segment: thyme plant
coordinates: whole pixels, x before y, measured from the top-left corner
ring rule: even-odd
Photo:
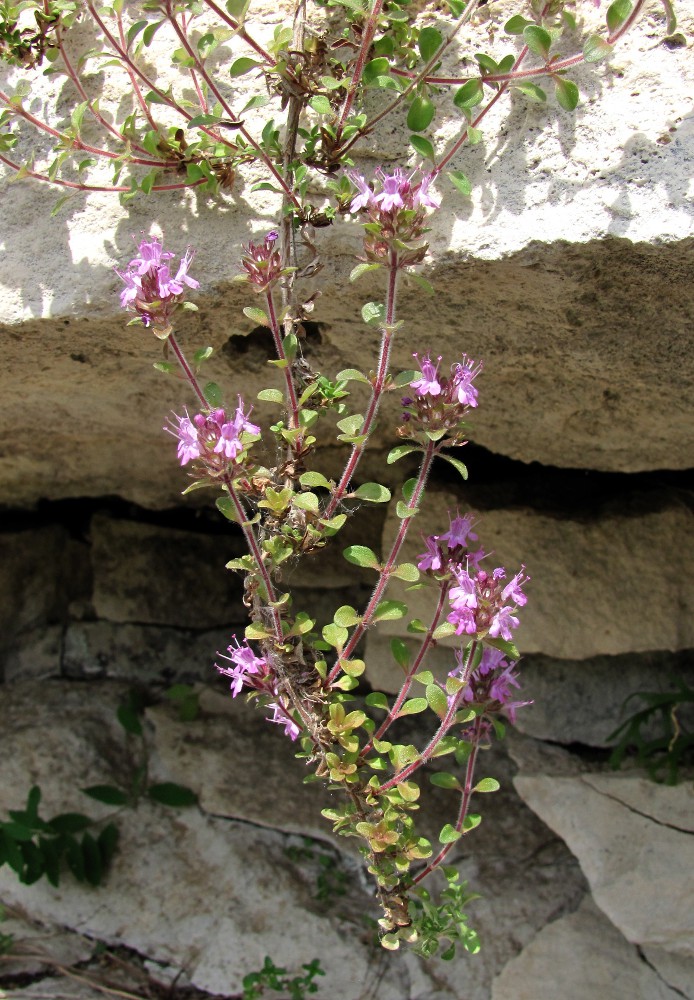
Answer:
[[[405,336],[396,297],[403,276],[431,290],[418,269],[427,256],[427,220],[445,197],[468,196],[472,187],[461,167],[467,147],[479,143],[489,110],[513,91],[543,103],[550,87],[562,111],[573,111],[580,97],[570,72],[580,64],[605,60],[648,5],[648,0],[616,0],[607,9],[602,30],[586,31],[582,15],[595,5],[558,0],[532,0],[521,7],[460,0],[414,10],[407,0],[299,0],[270,35],[254,17],[251,0],[158,0],[100,5],[89,0],[30,0],[0,4],[0,55],[17,70],[0,92],[0,160],[19,175],[60,187],[63,201],[76,191],[114,191],[125,202],[140,195],[197,188],[207,197],[232,198],[245,177],[276,206],[276,226],[239,249],[236,277],[248,291],[247,317],[271,331],[279,382],[258,395],[278,410],[270,427],[255,421],[252,401],[200,375],[213,350],[184,346],[176,333],[176,318],[198,286],[191,247],[178,257],[153,236],[140,239],[136,255],[116,271],[122,280],[121,305],[164,344],[163,372],[181,372],[189,399],[166,425],[191,480],[185,491],[213,487],[220,513],[240,527],[249,551],[227,565],[243,577],[250,623],[219,658],[218,670],[230,679],[233,696],[246,691],[294,742],[312,775],[336,793],[336,806],[323,812],[338,834],[357,838],[380,899],[382,944],[395,950],[404,939],[423,955],[480,947],[464,912],[473,897],[449,860],[453,845],[480,824],[473,798],[498,788],[496,780],[475,775],[479,755],[521,706],[514,639],[528,579],[524,566],[499,567],[485,551],[474,515],[451,510],[448,524],[421,527],[418,517],[428,477],[437,459],[468,475],[459,453],[466,442],[483,363],[464,354],[444,360],[420,350],[410,371],[391,369],[393,338]],[[343,558],[374,573],[373,589],[365,607],[339,606],[330,621],[318,621],[296,605],[281,581],[286,567],[327,547],[340,559],[335,539],[363,504],[392,501],[386,485],[361,481],[360,464],[376,427],[382,401],[389,392],[402,397],[402,416],[388,463],[416,454],[420,465],[394,504],[400,527],[383,558],[364,543],[345,547]],[[378,271],[383,301],[364,303],[361,316],[373,335],[374,361],[335,373],[315,372],[303,351],[304,324],[316,304],[307,287],[321,269],[321,229],[350,219],[363,225],[363,249],[348,280]],[[396,696],[372,691],[357,708],[354,693],[369,668],[360,655],[366,631],[409,614],[405,604],[387,596],[393,578],[431,591],[431,618],[408,623],[417,649],[393,638],[391,652],[403,675]],[[424,765],[446,755],[451,769],[433,773],[430,781],[452,792],[451,819],[432,846],[415,823]],[[399,165],[362,173],[355,164],[379,130],[405,124],[410,138]],[[74,101],[69,121],[43,121],[30,102],[36,74],[53,75]],[[318,423],[332,427],[346,457],[337,479],[320,472],[316,433]],[[422,711],[431,713],[431,737],[422,747],[397,741],[397,720]],[[104,73],[131,98],[121,115],[103,108],[96,93],[96,73]],[[447,678],[439,679],[426,667],[427,652],[444,637],[456,639]],[[421,534],[423,551],[415,563],[401,560],[409,532]],[[456,125],[445,141],[435,137],[436,121],[444,112]],[[437,869],[447,887],[435,897],[423,883]],[[662,0],[671,33],[675,20],[669,0]],[[30,129],[32,155],[21,157]],[[97,40],[90,48],[80,42],[90,32]]]

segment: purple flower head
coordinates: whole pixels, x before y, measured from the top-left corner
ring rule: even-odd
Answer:
[[[420,366],[421,372],[421,376],[410,383],[410,387],[414,389],[418,397],[428,396],[439,396],[441,393],[441,385],[438,379],[438,370],[441,359],[440,355],[436,365],[432,364],[429,354],[425,355],[420,361],[418,353],[412,354],[417,360]]]
[[[434,195],[428,193],[428,189],[433,179],[433,174],[425,174],[415,192],[414,201],[415,205],[437,209],[440,205],[440,199]]]
[[[478,600],[476,582],[470,575],[468,571],[459,566],[454,568],[454,573],[455,577],[458,582],[458,586],[451,588],[449,596],[451,605],[454,611],[458,611],[462,609],[475,609],[478,605]]]
[[[243,439],[244,434],[260,436],[260,427],[249,420],[250,412],[244,413],[242,396],[238,395],[238,407],[230,419],[223,408],[217,408],[208,414],[202,413],[195,414],[191,419],[187,412],[184,417],[175,416],[164,429],[178,438],[178,458],[183,466],[192,460],[201,459],[210,475],[218,475],[227,471],[227,461],[240,462],[243,458],[248,442]]]
[[[472,383],[482,369],[482,363],[477,364],[464,353],[462,364],[458,363],[452,366],[451,377],[448,382],[448,390],[452,400],[463,406],[477,408],[478,391]]]
[[[301,731],[299,727],[294,721],[288,712],[277,703],[270,703],[268,707],[273,709],[273,716],[267,717],[267,721],[279,724],[284,726],[284,731],[285,735],[289,735],[293,742],[297,739]]]
[[[474,541],[478,539],[478,536],[472,532],[474,521],[472,514],[467,514],[461,517],[458,511],[455,518],[451,519],[449,511],[449,519],[450,525],[448,531],[440,536],[441,541],[446,541],[448,549],[452,550],[458,547],[467,547],[470,540]]]
[[[263,657],[257,657],[244,639],[243,643],[238,643],[235,634],[231,639],[237,644],[228,646],[229,656],[219,653],[218,655],[232,663],[233,667],[229,668],[215,664],[218,671],[222,674],[232,678],[231,690],[233,698],[237,696],[245,684],[250,687],[258,686],[248,679],[253,675],[265,676],[268,671],[267,660]]]
[[[517,606],[524,606],[527,602],[527,597],[520,588],[531,578],[524,574],[525,566],[523,565],[520,570],[505,587],[502,592],[502,599],[505,601],[510,598]]]
[[[418,561],[417,566],[422,571],[430,570],[434,572],[441,571],[443,564],[443,560],[441,551],[438,544],[438,536],[431,535],[424,538],[425,545],[427,551],[417,556]]]
[[[367,208],[374,203],[374,193],[371,188],[366,182],[365,178],[355,170],[351,170],[347,172],[350,179],[357,188],[359,192],[354,198],[350,205],[350,212],[355,213],[363,209]]]
[[[189,247],[180,262],[175,277],[172,277],[169,263],[175,256],[172,252],[164,251],[157,237],[141,240],[138,249],[140,254],[131,260],[126,271],[115,270],[126,286],[120,296],[121,307],[136,312],[145,327],[153,327],[156,334],[164,339],[171,333],[171,316],[184,294],[186,285],[194,289],[199,287],[199,282],[188,274],[195,252]]]
[[[406,207],[407,202],[411,201],[410,196],[412,190],[410,180],[401,168],[396,168],[392,175],[386,175],[380,168],[376,173],[381,181],[382,189],[380,193],[374,197],[374,202],[386,213]]]
[[[174,414],[174,419],[177,423],[170,421],[170,425],[163,428],[178,438],[177,454],[181,465],[185,465],[190,461],[199,458],[201,454],[201,445],[198,435],[198,429],[186,411],[184,418]]]
[[[493,617],[488,631],[490,636],[494,638],[501,636],[505,641],[512,641],[512,629],[515,629],[519,623],[519,619],[512,614],[513,609],[509,606],[502,606]]]
[[[242,246],[241,264],[246,273],[245,278],[254,288],[258,292],[264,292],[273,286],[282,275],[282,259],[280,250],[276,245],[280,235],[277,230],[272,230],[266,234],[262,243],[249,242],[247,246]]]

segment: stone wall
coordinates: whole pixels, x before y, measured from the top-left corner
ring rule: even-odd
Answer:
[[[0,338],[3,346],[0,465],[0,625],[2,806],[18,809],[34,782],[43,789],[46,811],[99,811],[78,788],[117,779],[127,755],[114,711],[131,684],[144,691],[151,772],[158,780],[182,782],[197,791],[200,808],[174,812],[150,803],[121,818],[121,847],[105,887],[19,885],[7,866],[0,869],[0,894],[11,918],[1,925],[34,956],[0,967],[0,995],[101,996],[88,981],[114,977],[119,988],[146,995],[152,981],[225,997],[240,994],[242,975],[260,967],[266,954],[292,970],[320,955],[325,973],[317,998],[514,1000],[694,997],[691,782],[661,788],[634,768],[612,773],[605,762],[624,700],[638,690],[672,690],[679,679],[694,687],[692,480],[694,252],[691,205],[692,48],[664,44],[662,18],[655,6],[607,69],[581,77],[588,98],[573,118],[513,101],[488,128],[501,137],[474,150],[465,166],[476,188],[469,206],[447,189],[431,232],[434,305],[405,290],[399,303],[404,325],[394,364],[406,367],[412,350],[485,358],[467,463],[469,485],[436,468],[425,527],[433,531],[455,507],[478,511],[480,536],[510,566],[524,561],[533,580],[519,635],[527,707],[507,741],[485,754],[485,772],[500,778],[502,792],[485,798],[482,829],[461,846],[455,862],[482,897],[470,910],[484,942],[481,955],[428,963],[378,950],[365,916],[377,916],[366,877],[349,842],[334,839],[320,815],[326,793],[301,783],[302,768],[284,739],[214,678],[214,657],[245,624],[240,583],[222,567],[242,550],[239,535],[196,493],[180,498],[185,479],[162,427],[167,412],[182,405],[179,386],[151,369],[159,347],[118,313],[113,265],[129,257],[130,233],[161,227],[169,243],[198,245],[199,313],[184,320],[184,342],[214,346],[214,378],[250,399],[267,383],[267,340],[241,313],[245,301],[232,279],[241,242],[273,222],[276,205],[242,189],[218,208],[202,199],[135,202],[127,211],[105,195],[79,195],[51,219],[54,193],[33,183],[3,181]],[[329,374],[370,356],[374,346],[358,308],[379,289],[347,283],[360,231],[347,225],[319,232],[322,293],[303,350],[313,366]],[[338,604],[363,605],[371,580],[337,555],[315,559],[287,573],[299,606],[326,622]],[[342,546],[358,540],[380,550],[394,534],[394,513],[373,508],[339,537]],[[369,685],[392,691],[398,674],[387,650],[393,623],[365,642]],[[396,405],[384,409],[377,442],[359,474],[393,484],[408,465],[384,466]],[[181,722],[164,692],[177,681],[201,691],[201,712],[193,722]],[[427,792],[432,832],[451,817],[444,792]],[[344,895],[317,899],[318,877],[325,870],[340,872]],[[393,159],[404,143],[400,133],[370,152],[374,161]],[[344,453],[326,445],[321,459],[335,475]],[[267,4],[260,29],[269,32],[283,15]],[[451,654],[445,642],[434,651],[435,668],[446,670]],[[94,948],[104,943],[121,964],[105,967]],[[406,595],[413,616],[423,612],[421,592]],[[692,14],[682,9],[682,29],[691,38]],[[65,976],[78,963],[85,983]],[[416,531],[407,555],[420,551]]]

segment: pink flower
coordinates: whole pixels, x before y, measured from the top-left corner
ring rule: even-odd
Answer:
[[[428,354],[420,361],[417,353],[413,353],[413,357],[417,358],[419,364],[421,369],[421,376],[410,383],[410,387],[413,388],[418,396],[422,397],[427,395],[432,396],[438,396],[441,392],[441,385],[438,379],[438,369],[441,359],[440,355],[436,366],[432,363]]]
[[[428,190],[433,178],[431,174],[424,175],[418,188],[416,189],[414,199],[416,205],[437,209],[440,205],[440,199],[437,197],[428,193]]]
[[[141,240],[138,249],[140,254],[132,259],[125,271],[114,269],[126,286],[120,296],[121,307],[136,312],[145,327],[153,327],[156,334],[165,339],[171,331],[171,318],[185,291],[184,285],[194,289],[199,288],[199,282],[188,274],[195,252],[189,247],[179,264],[176,275],[172,277],[168,262],[176,256],[172,252],[164,251],[157,237]]]
[[[235,665],[231,668],[215,665],[217,670],[222,674],[232,678],[231,690],[233,698],[237,696],[244,686],[257,687],[258,685],[248,679],[253,675],[265,676],[268,672],[268,664],[265,658],[256,656],[245,639],[240,645],[235,635],[231,637],[237,646],[228,646],[229,657],[219,653],[218,655]]]
[[[477,408],[478,391],[472,382],[482,369],[482,363],[476,364],[464,354],[462,364],[458,363],[451,368],[451,377],[448,382],[448,390],[452,400],[463,406]]]
[[[370,206],[374,200],[374,194],[364,177],[355,170],[351,170],[347,172],[349,177],[355,185],[359,192],[353,199],[350,205],[350,212],[355,213]]]
[[[172,432],[178,437],[177,453],[181,465],[184,466],[190,461],[199,458],[201,454],[201,447],[198,435],[198,430],[186,412],[185,417],[180,417],[174,414],[174,418],[178,423],[178,428]],[[166,430],[172,430],[168,427],[165,427]]]
[[[516,605],[523,606],[527,603],[527,597],[522,591],[522,586],[531,579],[524,574],[525,566],[521,566],[521,570],[513,578],[502,591],[502,599],[505,601],[510,598]]]
[[[449,512],[449,531],[440,536],[441,541],[446,541],[449,551],[459,547],[467,547],[469,540],[477,540],[478,536],[471,531],[474,524],[473,515],[467,514],[461,517],[458,511],[456,518],[451,520]]]
[[[410,180],[401,168],[396,168],[392,175],[386,175],[382,170],[376,171],[382,183],[382,191],[374,197],[374,202],[386,213],[406,207],[406,202],[411,191]]]
[[[294,721],[288,712],[277,703],[271,703],[267,706],[273,709],[273,715],[266,720],[284,726],[284,731],[285,735],[289,735],[292,741],[296,740],[301,732],[300,728]]]
[[[227,471],[227,462],[231,461],[237,463],[241,461],[250,442],[244,439],[243,435],[260,436],[260,427],[249,420],[250,410],[248,414],[244,412],[242,399],[239,394],[237,408],[232,418],[228,420],[226,412],[223,408],[217,408],[208,414],[198,413],[191,419],[186,411],[185,417],[174,416],[165,429],[178,439],[177,454],[182,466],[192,460],[201,459],[210,475],[218,475]]]
[[[419,555],[417,565],[421,571],[425,571],[430,570],[436,572],[441,570],[443,565],[442,554],[438,544],[438,536],[431,535],[424,538],[427,551]]]
[[[513,609],[509,606],[503,606],[493,617],[489,629],[489,635],[494,638],[501,636],[505,641],[512,641],[512,629],[515,629],[519,623],[519,619],[512,614]]]

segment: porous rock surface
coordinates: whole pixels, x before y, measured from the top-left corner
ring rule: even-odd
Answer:
[[[639,27],[625,38],[609,64],[576,71],[586,99],[573,116],[519,99],[499,103],[486,121],[486,140],[458,157],[473,182],[473,199],[464,202],[447,181],[440,182],[443,210],[432,217],[430,277],[437,292],[429,302],[407,290],[400,298],[399,315],[407,322],[399,336],[393,363],[408,367],[412,349],[443,354],[447,365],[465,351],[487,363],[473,439],[496,453],[549,465],[625,471],[691,466],[692,364],[689,343],[694,281],[690,177],[692,122],[687,113],[694,66],[687,46],[666,45],[661,9],[654,3]],[[0,456],[0,502],[28,505],[43,497],[110,494],[124,496],[150,507],[174,503],[182,483],[160,429],[168,409],[184,405],[180,386],[151,371],[161,348],[139,329],[126,329],[117,307],[118,280],[110,268],[132,256],[129,233],[161,229],[176,250],[189,243],[198,247],[199,315],[181,321],[182,341],[193,349],[208,343],[218,352],[209,370],[231,398],[241,387],[248,400],[268,381],[267,342],[241,313],[248,296],[230,281],[237,271],[240,243],[276,224],[275,196],[241,187],[219,206],[206,198],[169,193],[122,208],[112,195],[79,192],[55,218],[49,215],[56,196],[49,186],[4,176],[3,191],[13,210],[4,215],[0,291],[4,354],[0,418],[14,433]],[[318,325],[305,349],[312,365],[330,375],[361,360],[366,368],[375,364],[376,343],[359,318],[360,302],[384,294],[378,284],[350,285],[347,278],[360,243],[357,223],[317,231],[322,295],[312,317]],[[407,137],[399,128],[374,137],[363,167],[401,160]],[[259,5],[261,38],[287,15],[277,5]],[[52,106],[39,78],[31,107]],[[459,119],[445,117],[438,138],[454,137]],[[692,30],[691,11],[681,10],[681,31]],[[239,101],[248,97],[249,77],[239,80]],[[484,23],[471,51],[488,42]],[[123,95],[119,89],[102,95],[106,103]],[[380,441],[383,447],[391,436],[386,419]],[[502,4],[492,17],[505,18],[509,11]],[[19,74],[10,70],[7,85],[11,90]]]

